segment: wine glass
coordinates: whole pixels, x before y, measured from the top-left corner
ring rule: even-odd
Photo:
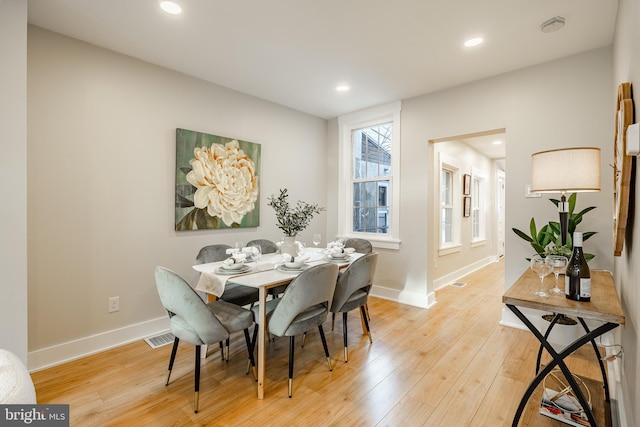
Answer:
[[[236,241],[234,244],[234,251],[235,253],[239,253],[241,252],[243,247],[244,247],[244,243],[241,241]]]
[[[546,262],[545,258],[538,254],[532,256],[530,263],[531,268],[540,278],[540,289],[534,292],[535,295],[542,297],[548,297],[549,295],[543,288],[544,277],[548,275],[552,271],[552,267],[550,263]]]
[[[555,286],[549,291],[557,294],[565,292],[558,287],[558,280],[559,274],[565,273],[568,262],[568,260],[565,256],[555,255],[550,255],[546,257],[546,261],[550,264],[555,277]]]
[[[321,242],[321,234],[313,234],[313,241],[312,241],[315,247],[319,247],[318,246]]]

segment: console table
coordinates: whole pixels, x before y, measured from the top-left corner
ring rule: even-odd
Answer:
[[[553,368],[559,367],[583,408],[592,426],[598,425],[584,395],[564,361],[565,359],[584,344],[591,343],[598,359],[603,378],[603,384],[605,391],[605,400],[609,400],[608,382],[605,368],[595,341],[597,337],[625,323],[625,316],[610,272],[602,270],[591,270],[591,302],[580,302],[568,299],[563,294],[541,298],[533,293],[540,285],[539,277],[528,268],[503,296],[503,302],[525,325],[540,342],[540,348],[536,369],[536,375],[523,395],[513,420],[512,426],[516,427],[529,399],[536,388]],[[584,331],[583,335],[558,353],[548,341],[548,336],[561,315],[577,317]],[[555,313],[554,317],[544,335],[531,322],[517,307],[535,309]],[[544,368],[540,370],[540,355],[542,348],[546,349],[552,359]],[[599,321],[603,323],[592,331],[588,327],[584,319]]]

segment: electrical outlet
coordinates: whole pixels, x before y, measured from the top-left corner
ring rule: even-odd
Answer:
[[[116,297],[110,297],[108,300],[108,312],[110,313],[119,311],[119,296],[114,296]]]

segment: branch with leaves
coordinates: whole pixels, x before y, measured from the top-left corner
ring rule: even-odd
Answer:
[[[307,227],[315,215],[326,209],[316,204],[312,204],[302,201],[298,201],[293,209],[289,204],[288,199],[287,189],[280,189],[280,194],[277,198],[273,195],[268,198],[268,205],[274,208],[276,214],[277,226],[284,232],[286,236],[292,237],[297,235]]]

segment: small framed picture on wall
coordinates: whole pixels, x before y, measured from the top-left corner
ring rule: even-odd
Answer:
[[[463,202],[463,216],[465,217],[469,217],[471,212],[471,197],[466,197],[465,195]]]
[[[463,195],[467,196],[470,195],[471,185],[471,175],[467,174],[463,174]]]

